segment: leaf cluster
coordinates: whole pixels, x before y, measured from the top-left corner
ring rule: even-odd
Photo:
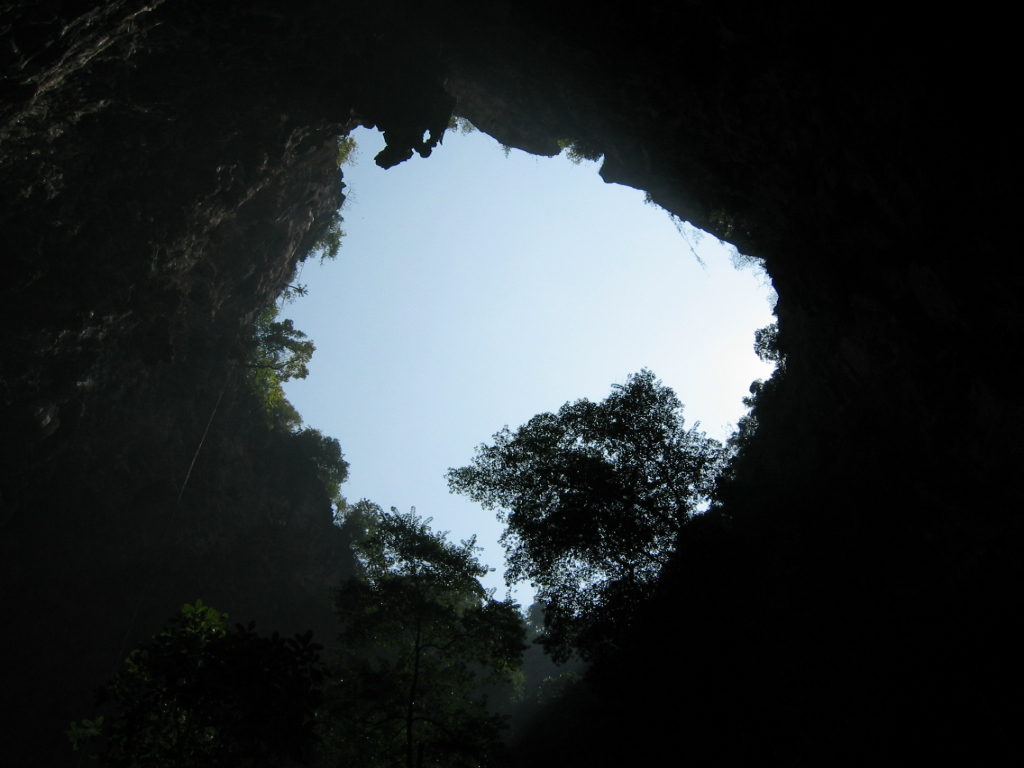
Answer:
[[[567,158],[576,165],[580,164],[584,161],[594,161],[598,160],[603,156],[603,152],[599,149],[585,141],[576,139],[559,139],[558,144],[559,148],[564,151]]]
[[[784,356],[781,350],[779,340],[779,331],[777,322],[755,330],[755,337],[754,350],[760,359],[766,362],[774,362],[780,364],[784,363]]]

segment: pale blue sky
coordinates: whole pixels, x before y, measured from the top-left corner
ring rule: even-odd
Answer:
[[[317,344],[308,379],[287,383],[287,395],[307,423],[339,439],[350,466],[350,479],[341,489],[350,502],[366,497],[386,507],[415,508],[456,541],[477,533],[483,561],[497,569],[486,582],[503,597],[503,553],[496,541],[502,529],[492,513],[446,491],[445,470],[468,463],[476,447],[504,425],[515,428],[535,415],[581,397],[602,399],[630,373],[649,367],[681,397],[689,426],[698,420],[709,435],[723,440],[744,410],[741,402],[753,380],[772,371],[752,353],[753,331],[773,321],[771,288],[761,272],[732,267],[730,247],[690,229],[684,238],[665,211],[644,203],[643,192],[601,181],[597,163],[573,164],[565,158],[537,158],[513,149],[507,158],[491,137],[450,133],[429,159],[415,158],[385,172],[372,162],[383,141],[378,132],[359,129],[357,163],[346,167],[345,239],[337,259],[320,266],[312,259],[298,277],[310,293],[282,310]],[[529,601],[529,590],[516,590],[520,601]]]

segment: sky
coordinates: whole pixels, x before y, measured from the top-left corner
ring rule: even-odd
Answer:
[[[631,373],[648,367],[681,398],[688,427],[698,421],[709,436],[724,440],[745,410],[742,401],[754,379],[768,377],[772,369],[753,354],[753,331],[773,322],[774,293],[765,274],[756,268],[735,269],[735,249],[691,227],[678,227],[664,210],[646,203],[644,192],[601,181],[598,161],[574,164],[565,157],[539,158],[513,149],[507,153],[485,133],[450,133],[428,159],[417,157],[384,172],[372,162],[384,141],[378,132],[358,128],[355,163],[345,166],[344,240],[337,258],[322,265],[310,258],[297,278],[309,292],[281,310],[317,344],[308,378],[285,383],[286,394],[306,423],[339,440],[351,470],[341,491],[351,503],[366,497],[384,507],[413,508],[456,542],[476,534],[482,561],[497,569],[484,580],[500,599],[506,595],[500,524],[494,513],[448,492],[445,471],[471,462],[475,449],[505,425],[514,429],[536,415],[580,398],[602,399]],[[525,607],[533,593],[525,584],[511,592]]]

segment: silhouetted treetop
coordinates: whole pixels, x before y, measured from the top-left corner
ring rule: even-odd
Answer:
[[[337,589],[335,602],[343,630],[328,707],[331,714],[328,739],[338,764],[376,767],[404,765],[408,768],[478,766],[497,745],[502,720],[487,710],[483,685],[507,679],[520,667],[525,626],[516,604],[494,600],[478,581],[489,569],[478,561],[473,538],[454,545],[414,512],[385,511],[365,499],[346,509],[343,524],[353,535],[362,571]]]
[[[562,659],[575,649],[588,656],[605,644],[617,621],[616,614],[645,593],[669,557],[681,527],[708,498],[726,456],[721,445],[694,428],[685,429],[679,398],[647,369],[632,375],[599,404],[586,399],[563,405],[557,413],[540,413],[514,432],[506,427],[494,435],[494,443],[479,446],[472,464],[448,471],[449,488],[495,510],[508,527],[501,539],[508,553],[506,580],[511,584],[526,578],[539,588],[538,599],[547,605],[544,645]]]

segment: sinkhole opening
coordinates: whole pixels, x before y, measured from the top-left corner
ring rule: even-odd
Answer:
[[[730,245],[672,218],[635,189],[605,183],[598,174],[599,162],[564,153],[551,159],[501,147],[493,138],[474,130],[451,131],[428,159],[416,157],[385,172],[372,161],[384,144],[380,132],[357,128],[353,156],[345,166],[344,239],[335,260],[305,262],[298,278],[307,293],[280,310],[317,344],[308,378],[288,381],[285,392],[306,423],[339,439],[351,469],[342,491],[350,503],[366,497],[385,507],[414,508],[457,541],[477,534],[482,561],[496,568],[485,584],[504,593],[501,526],[492,513],[448,491],[445,470],[469,463],[475,448],[507,424],[514,429],[536,415],[580,398],[603,400],[614,384],[645,368],[654,372],[683,402],[688,427],[698,421],[710,437],[726,440],[743,414],[751,382],[771,376],[772,366],[758,358],[753,348],[755,330],[774,323],[775,294],[762,268]],[[512,593],[526,606],[531,600],[526,586]]]

